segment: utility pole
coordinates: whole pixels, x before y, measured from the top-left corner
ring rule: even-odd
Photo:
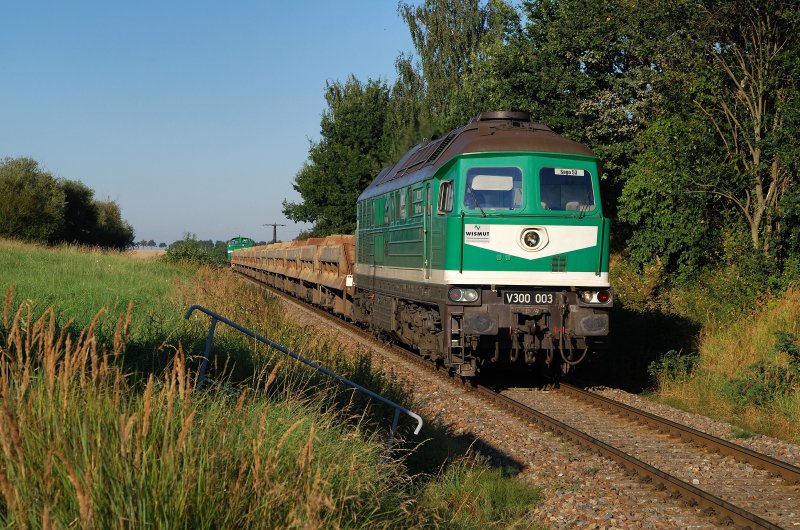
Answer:
[[[263,224],[263,226],[269,226],[273,227],[273,238],[272,242],[273,244],[277,242],[277,227],[280,226],[286,226],[285,224],[271,223],[266,223],[268,224]]]

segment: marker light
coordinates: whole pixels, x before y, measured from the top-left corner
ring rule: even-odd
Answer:
[[[449,299],[454,302],[474,302],[478,300],[478,294],[477,290],[473,289],[460,288],[454,287],[449,290],[448,295]]]
[[[579,295],[582,302],[588,304],[605,304],[609,302],[611,298],[610,292],[606,290],[597,291],[587,290],[579,291]]]

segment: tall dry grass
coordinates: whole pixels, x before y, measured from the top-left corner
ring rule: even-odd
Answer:
[[[73,334],[67,325],[59,329],[52,308],[35,317],[28,303],[12,308],[10,290],[4,306],[0,351],[0,449],[0,520],[9,527],[64,527],[77,524],[85,528],[139,527],[144,526],[302,528],[370,526],[386,527],[410,520],[401,507],[409,500],[402,493],[404,479],[398,464],[382,459],[383,441],[366,439],[357,429],[345,433],[333,415],[313,414],[301,400],[276,402],[264,399],[264,392],[275,379],[274,375],[236,394],[194,392],[192,375],[187,372],[183,350],[179,347],[169,370],[161,377],[149,376],[142,392],[136,392],[114,359],[124,351],[130,313],[119,315],[116,338],[111,349],[98,342],[92,330],[103,311],[99,312],[90,327]]]

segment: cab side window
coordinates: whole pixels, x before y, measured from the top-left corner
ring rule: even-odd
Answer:
[[[453,193],[454,188],[452,179],[440,182],[439,193],[439,198],[437,210],[437,214],[442,214],[453,210]]]

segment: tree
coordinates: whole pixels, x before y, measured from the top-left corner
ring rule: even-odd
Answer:
[[[701,67],[715,76],[706,93],[699,95],[696,103],[716,133],[724,148],[724,158],[717,161],[730,167],[731,173],[713,181],[697,182],[697,188],[727,199],[747,223],[752,246],[768,254],[772,234],[776,228],[779,203],[794,181],[793,160],[797,151],[798,106],[800,66],[800,19],[796,3],[783,0],[709,1],[701,35],[706,61]]]
[[[476,112],[459,103],[465,75],[472,69],[482,42],[499,38],[502,34],[502,26],[500,22],[511,8],[501,0],[491,0],[483,5],[477,0],[425,0],[422,5],[416,6],[400,2],[398,6],[399,14],[407,24],[416,54],[412,56],[401,54],[396,63],[398,77],[392,89],[392,103],[389,120],[392,126],[388,131],[392,137],[389,143],[393,156],[398,157],[423,138],[438,136],[462,124]]]
[[[109,200],[105,201],[97,201],[96,204],[98,212],[98,221],[97,228],[92,243],[102,247],[114,248],[122,250],[133,245],[135,235],[132,226],[122,219],[119,206],[114,201]]]
[[[523,2],[520,12],[497,10],[498,24],[504,28],[502,38],[484,39],[473,67],[466,75],[463,93],[468,108],[487,109],[525,110],[560,134],[588,145],[602,161],[602,181],[605,213],[615,218],[618,198],[624,185],[623,172],[635,159],[641,147],[637,140],[652,119],[662,94],[663,74],[684,19],[682,1],[638,3],[602,2],[587,0],[539,0]]]
[[[53,243],[59,240],[64,222],[65,202],[65,193],[53,176],[39,167],[38,161],[28,158],[4,158],[0,164],[0,206],[0,236],[45,243]]]
[[[65,199],[64,224],[61,236],[62,240],[69,243],[90,244],[94,239],[98,223],[98,210],[94,198],[94,191],[79,181],[67,180],[61,180],[59,184],[64,193]]]
[[[666,272],[678,278],[689,279],[710,262],[719,263],[724,229],[728,221],[724,205],[719,198],[706,194],[687,193],[696,178],[715,178],[720,169],[705,162],[719,150],[700,118],[687,113],[664,116],[651,124],[639,139],[643,151],[624,172],[625,187],[621,196],[619,210],[620,220],[634,227],[627,242],[627,251],[632,262],[641,266],[657,260]]]
[[[641,264],[657,255],[682,277],[698,272],[701,265],[742,261],[749,248],[761,254],[762,270],[772,270],[795,251],[796,234],[790,227],[796,218],[792,212],[800,148],[796,132],[800,124],[798,24],[798,13],[785,2],[773,1],[756,3],[745,0],[712,1],[686,4],[680,17],[684,30],[661,42],[661,74],[657,88],[659,97],[655,112],[639,142],[640,154],[623,172],[625,187],[621,200],[620,217],[634,229],[627,245],[632,257]]]
[[[345,83],[337,82],[327,84],[325,97],[328,107],[321,117],[321,141],[310,145],[308,160],[297,174],[293,187],[302,196],[302,203],[283,201],[283,212],[286,217],[297,222],[309,222],[315,224],[313,235],[320,236],[336,233],[351,233],[355,230],[357,197],[379,172],[382,166],[382,140],[389,93],[384,82],[370,80],[364,83],[351,76]]]
[[[396,61],[395,66],[397,74],[397,78],[392,86],[386,114],[382,150],[385,154],[385,160],[387,164],[397,160],[411,147],[420,142],[422,138],[430,135],[434,128],[430,122],[431,116],[425,109],[424,94],[424,82],[421,76],[414,66],[411,58],[401,54]]]

